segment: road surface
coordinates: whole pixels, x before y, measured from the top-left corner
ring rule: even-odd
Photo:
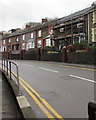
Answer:
[[[19,72],[21,84],[20,86],[20,90],[22,90],[24,94],[27,98],[29,102],[34,110],[37,118],[82,118],[86,118],[88,117],[87,112],[87,108],[88,102],[93,101],[94,101],[94,84],[96,84],[96,83],[94,80],[94,71],[93,69],[85,68],[82,67],[82,68],[64,65],[62,64],[48,62],[30,61],[21,61],[15,60],[16,64],[17,62],[19,66]],[[13,67],[12,69],[14,72],[15,75],[16,73],[14,66],[11,67]]]

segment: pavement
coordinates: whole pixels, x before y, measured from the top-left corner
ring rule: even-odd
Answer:
[[[3,74],[1,72],[0,74],[0,87],[1,85],[0,90],[0,97],[1,97],[0,101],[1,111],[0,109],[1,113],[0,111],[1,115],[0,113],[0,118],[2,118],[2,120],[8,118],[6,119],[11,118],[16,118],[14,119],[19,118],[23,120],[23,116],[20,110],[15,97],[13,91],[12,93],[12,89],[9,85],[5,77],[1,75]]]

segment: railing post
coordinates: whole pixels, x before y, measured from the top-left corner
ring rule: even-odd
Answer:
[[[18,96],[20,92],[20,88],[19,77],[18,66],[16,64],[17,72],[17,76],[18,88]]]
[[[3,70],[3,58],[2,60],[2,72]]]
[[[7,72],[7,76],[8,74],[8,60],[6,60]]]
[[[10,73],[10,81],[12,77],[11,76],[11,61],[9,61],[9,65]]]
[[[4,73],[5,71],[5,59],[4,61]]]

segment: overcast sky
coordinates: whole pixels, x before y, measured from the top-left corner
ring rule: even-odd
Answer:
[[[0,0],[0,31],[5,31],[9,30],[13,28],[23,28],[21,27],[25,25],[23,24],[31,21],[36,22],[41,22],[41,19],[47,17],[52,18],[56,17],[60,18],[75,12],[79,10],[81,10],[85,8],[90,6],[95,0]]]

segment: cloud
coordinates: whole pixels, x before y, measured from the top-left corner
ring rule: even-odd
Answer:
[[[84,8],[90,6],[91,3],[92,5],[93,0],[78,0],[80,1],[74,0],[66,0],[68,1],[62,0],[0,0],[0,30],[7,30],[13,28],[22,27],[23,24],[30,21],[41,21],[42,18],[47,17],[56,17],[54,16],[60,17],[64,17],[64,16],[76,11]]]

